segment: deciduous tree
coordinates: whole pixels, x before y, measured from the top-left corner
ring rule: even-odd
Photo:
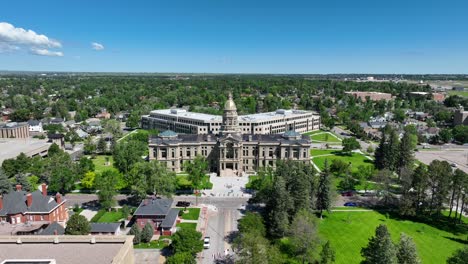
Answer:
[[[78,214],[73,214],[67,222],[67,225],[65,230],[65,234],[70,235],[88,235],[91,229],[91,227],[87,219],[83,216]]]

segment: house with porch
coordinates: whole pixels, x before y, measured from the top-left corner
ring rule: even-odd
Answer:
[[[171,208],[173,201],[172,199],[160,198],[149,198],[143,200],[140,204],[133,216],[136,224],[142,229],[148,223],[153,227],[155,235],[171,235],[176,232],[176,224],[180,222],[179,216],[179,209],[175,208]]]

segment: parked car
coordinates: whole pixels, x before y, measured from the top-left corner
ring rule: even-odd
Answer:
[[[351,202],[347,202],[343,205],[349,207],[357,207],[358,206],[357,203]]]
[[[179,207],[188,207],[190,206],[190,202],[186,201],[181,201],[177,202],[176,206]]]
[[[353,191],[345,191],[347,192],[342,192],[342,194],[340,195],[344,196],[348,196],[349,197],[354,195]]]
[[[205,237],[204,240],[204,247],[205,249],[209,249],[210,247],[210,237]]]

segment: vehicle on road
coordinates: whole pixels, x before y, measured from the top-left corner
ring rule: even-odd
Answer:
[[[204,240],[204,249],[209,249],[210,247],[210,237],[205,237]]]
[[[351,202],[346,202],[344,205],[344,206],[349,207],[357,207],[358,206],[357,203]]]
[[[455,168],[458,166],[456,163],[452,163],[451,166]]]
[[[176,206],[179,207],[188,207],[190,206],[190,202],[186,201],[181,201],[177,202]]]

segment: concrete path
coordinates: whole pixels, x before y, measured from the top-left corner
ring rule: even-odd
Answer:
[[[97,213],[97,211],[86,209],[85,209],[79,214],[85,216],[88,221],[92,221],[91,220]]]

